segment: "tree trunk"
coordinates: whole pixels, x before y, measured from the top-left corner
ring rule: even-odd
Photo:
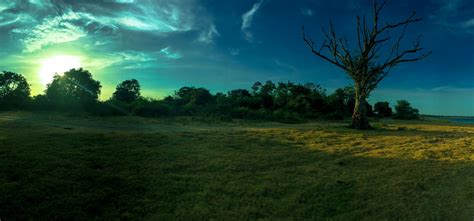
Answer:
[[[365,96],[361,95],[357,88],[356,90],[356,98],[352,119],[351,127],[358,130],[366,130],[371,129],[371,126],[368,121],[366,106],[366,101]]]

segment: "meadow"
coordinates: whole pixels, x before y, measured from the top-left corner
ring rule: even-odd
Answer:
[[[301,124],[290,124],[250,121],[234,121],[222,122],[204,119],[178,118],[98,117],[24,112],[2,112],[0,118],[0,220],[258,220],[301,220],[310,219],[357,220],[473,220],[474,213],[474,125],[443,122],[383,120],[373,122],[374,130],[358,131],[347,128],[347,122],[313,122]]]

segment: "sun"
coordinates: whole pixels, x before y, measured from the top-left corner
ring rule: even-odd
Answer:
[[[41,67],[39,72],[39,76],[41,83],[45,85],[52,82],[54,75],[57,74],[62,75],[67,71],[74,68],[78,68],[81,67],[81,61],[80,57],[76,56],[62,55],[52,57],[48,58],[41,61]]]

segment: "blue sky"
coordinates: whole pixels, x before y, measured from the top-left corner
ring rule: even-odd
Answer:
[[[181,86],[200,86],[208,88],[215,92],[238,88],[248,88],[256,81],[277,81],[312,82],[327,88],[328,92],[352,83],[342,71],[318,58],[314,57],[301,39],[300,28],[305,25],[307,32],[319,43],[322,38],[321,28],[332,20],[338,33],[345,34],[353,43],[355,35],[356,15],[371,17],[371,0],[299,0],[295,1],[275,0],[107,0],[100,1],[90,0],[0,0],[0,69],[14,71],[25,75],[32,86],[34,94],[42,93],[45,87],[41,70],[54,70],[44,66],[59,63],[70,65],[68,60],[53,60],[58,56],[72,56],[80,59],[80,66],[90,70],[103,86],[101,98],[106,100],[120,81],[132,78],[140,80],[145,96],[160,97],[170,94]],[[382,22],[398,21],[414,11],[425,20],[409,27],[404,45],[409,46],[416,35],[423,35],[422,46],[433,53],[429,58],[416,63],[402,64],[394,69],[372,94],[368,101],[386,100],[392,103],[399,99],[407,99],[423,113],[445,115],[474,115],[474,6],[474,0],[390,0],[382,14]]]

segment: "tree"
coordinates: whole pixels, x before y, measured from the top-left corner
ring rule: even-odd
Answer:
[[[119,101],[128,103],[132,102],[136,100],[141,97],[140,90],[140,86],[139,82],[135,79],[130,79],[132,80],[126,80],[117,85],[116,90],[113,94],[113,99]]]
[[[394,118],[399,119],[404,119],[409,120],[420,119],[419,112],[419,110],[411,107],[411,105],[408,101],[404,100],[399,100],[398,102],[397,100],[397,104],[395,107],[396,112],[394,116]]]
[[[0,108],[2,109],[19,108],[24,106],[28,102],[30,93],[30,88],[28,84],[26,79],[21,75],[13,72],[3,71],[0,75]]]
[[[252,87],[252,91],[253,95],[261,101],[263,108],[268,109],[272,109],[274,104],[274,92],[276,88],[275,84],[271,81],[270,80],[263,84],[257,81]]]
[[[399,64],[409,62],[415,62],[427,57],[431,52],[421,54],[423,50],[420,44],[421,40],[421,36],[414,41],[412,47],[406,50],[401,50],[400,47],[408,25],[421,21],[421,19],[416,17],[416,13],[414,12],[404,20],[396,23],[381,25],[380,18],[380,13],[386,4],[386,0],[380,4],[375,0],[373,0],[373,19],[371,28],[365,18],[357,17],[357,48],[354,50],[350,50],[347,36],[337,36],[331,21],[327,32],[324,28],[325,41],[318,47],[312,39],[306,36],[304,28],[302,26],[302,38],[313,54],[334,65],[345,71],[354,81],[355,97],[356,97],[354,110],[353,110],[351,127],[357,129],[371,129],[367,116],[367,111],[365,107],[366,100],[370,94],[376,87],[388,74],[392,68]],[[398,37],[393,39],[389,34],[398,30],[402,28]],[[388,49],[386,54],[383,57],[379,51]]]
[[[203,110],[204,107],[213,101],[213,97],[211,93],[207,89],[203,88],[187,87],[183,87],[176,91],[174,97],[170,99],[168,99],[167,103],[174,105],[178,112],[185,114],[189,114],[193,115]]]
[[[346,116],[350,116],[351,111],[354,110],[355,98],[355,93],[353,87],[347,86],[348,87],[336,89],[336,91],[328,97],[328,108],[330,112],[334,119],[335,118],[342,118]]]
[[[380,118],[381,117],[391,117],[392,113],[392,108],[390,107],[388,102],[376,102],[374,106],[374,110]]]
[[[92,74],[88,71],[81,68],[79,69],[72,69],[64,73],[64,76],[56,75],[54,77],[53,82],[47,85],[46,95],[50,103],[57,108],[72,110],[82,110],[96,103],[97,100],[100,93],[101,86],[100,82],[93,79]]]

